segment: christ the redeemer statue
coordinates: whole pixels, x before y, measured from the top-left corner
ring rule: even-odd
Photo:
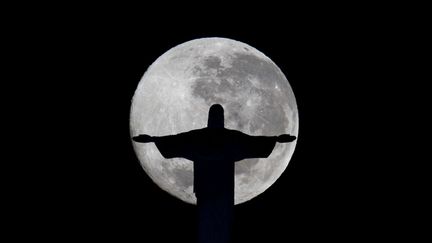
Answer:
[[[234,181],[235,171],[234,162],[251,158],[266,158],[271,154],[276,142],[282,143],[295,141],[296,137],[284,134],[279,136],[251,136],[238,131],[224,128],[224,111],[222,105],[216,104],[210,107],[208,119],[208,127],[170,136],[157,137],[146,135],[141,135],[133,137],[133,141],[143,143],[154,142],[160,152],[165,159],[176,158],[184,158],[194,162],[194,192],[197,198],[198,216],[198,243],[227,243],[230,239],[233,218],[234,196]]]

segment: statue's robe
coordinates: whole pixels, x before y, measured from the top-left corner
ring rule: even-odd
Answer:
[[[177,157],[187,159],[194,162],[194,192],[197,198],[199,229],[199,243],[205,243],[216,242],[220,243],[229,241],[230,231],[233,217],[235,162],[245,159],[254,158],[266,158],[271,154],[276,142],[276,137],[260,136],[251,136],[238,131],[221,128],[204,128],[174,135],[159,137],[155,137],[155,143],[162,156],[168,159]]]

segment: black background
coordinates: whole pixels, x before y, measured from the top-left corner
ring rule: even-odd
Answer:
[[[154,242],[195,242],[195,208],[169,195],[157,187],[142,169],[134,153],[129,135],[129,114],[131,101],[137,84],[149,65],[168,49],[186,41],[203,37],[222,37],[231,38],[251,45],[270,57],[286,75],[295,94],[298,105],[300,125],[297,147],[287,169],[272,187],[254,199],[235,208],[234,242],[296,242],[316,239],[350,241],[357,239],[383,238],[401,234],[399,230],[402,215],[398,193],[402,184],[392,172],[398,163],[398,159],[390,159],[387,152],[398,148],[389,148],[385,141],[392,132],[391,114],[395,108],[391,103],[392,87],[400,85],[388,77],[388,60],[398,53],[390,51],[392,44],[387,35],[391,35],[392,25],[388,22],[349,12],[338,15],[331,13],[311,14],[289,17],[290,12],[269,14],[259,17],[233,14],[229,20],[211,14],[189,15],[190,22],[183,16],[175,16],[147,9],[145,13],[119,12],[114,7],[109,12],[97,8],[87,11],[65,9],[24,21],[15,29],[20,52],[17,58],[26,63],[27,71],[17,76],[28,81],[29,113],[24,115],[32,119],[31,139],[37,137],[37,143],[32,146],[20,193],[19,210],[12,210],[15,215],[12,224],[25,231],[25,237],[59,240],[67,239],[110,240]]]

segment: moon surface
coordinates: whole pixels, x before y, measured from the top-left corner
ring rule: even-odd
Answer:
[[[225,38],[203,38],[189,41],[174,47],[158,58],[147,70],[139,83],[132,100],[130,116],[130,135],[147,134],[153,136],[165,136],[202,128],[207,126],[208,111],[211,104],[220,103],[225,109],[225,128],[238,130],[250,135],[260,135],[269,136],[288,134],[298,136],[299,122],[296,100],[288,81],[282,72],[267,56],[245,43]],[[157,149],[154,143],[134,143],[134,150],[144,170],[158,186],[172,195],[188,203],[196,204],[196,198],[193,192],[193,162],[182,158],[164,159]],[[297,140],[290,143],[277,144],[269,157],[264,159],[247,159],[235,163],[235,204],[243,203],[262,193],[276,181],[286,168],[294,152]]]

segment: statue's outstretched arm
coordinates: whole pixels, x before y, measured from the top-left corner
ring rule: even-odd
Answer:
[[[159,151],[163,157],[167,159],[174,158],[184,158],[188,159],[192,156],[190,154],[196,150],[195,146],[196,142],[194,142],[193,136],[193,130],[188,132],[176,134],[177,135],[156,136],[152,136],[145,134],[138,135],[133,137],[133,141],[140,143],[154,143]]]
[[[142,135],[135,136],[131,139],[133,139],[133,141],[141,143],[146,143],[155,142],[155,137],[153,137],[149,135],[145,134],[140,134]]]
[[[281,135],[280,135],[276,137],[276,141],[280,143],[285,143],[294,141],[296,138],[296,136],[294,136],[287,134],[283,134]]]

